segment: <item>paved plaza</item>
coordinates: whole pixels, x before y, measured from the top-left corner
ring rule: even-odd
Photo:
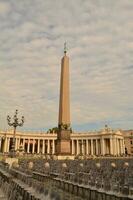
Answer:
[[[104,199],[104,197],[99,195],[109,195],[115,198],[121,199],[122,198],[127,200],[129,199],[133,199],[133,158],[97,158],[89,159],[61,160],[57,160],[42,158],[28,157],[26,158],[21,158],[18,163],[14,162],[11,168],[3,162],[0,163],[0,187],[2,192],[0,198],[5,200],[7,195],[8,199],[16,200],[16,194],[18,199],[23,200],[26,198],[29,200],[31,197],[38,200],[48,199],[51,200],[60,200],[64,199],[69,200],[69,199],[78,200],[87,199],[91,200]],[[96,197],[92,198],[92,195]]]
[[[7,198],[1,189],[0,190],[0,200],[7,200]]]
[[[132,158],[99,158],[95,158],[97,159],[81,160],[67,160],[63,161],[59,160],[45,160],[41,159],[27,160],[21,160],[19,164],[19,170],[26,172],[27,172],[29,163],[31,164],[32,162],[32,170],[40,173],[44,174],[48,173],[49,174],[55,173],[57,176],[62,178],[73,182],[77,182],[80,184],[88,185],[93,187],[94,186],[97,188],[103,188],[107,191],[111,190],[114,191],[123,193],[128,195],[130,189],[132,192],[133,182],[133,162]]]

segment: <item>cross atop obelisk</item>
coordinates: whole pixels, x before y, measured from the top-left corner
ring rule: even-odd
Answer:
[[[70,154],[70,103],[69,78],[69,59],[67,55],[66,54],[67,52],[66,43],[64,43],[64,55],[61,61],[61,70],[60,87],[60,92],[59,109],[59,115],[58,124],[59,130],[57,136],[57,144],[56,151],[58,155],[61,155],[66,154],[66,155]]]
[[[64,53],[66,56],[67,50],[67,46],[65,41],[64,46]]]

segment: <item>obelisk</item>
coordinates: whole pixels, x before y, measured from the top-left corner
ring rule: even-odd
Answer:
[[[59,107],[59,111],[58,128],[57,140],[56,153],[59,155],[65,155],[69,154],[70,156],[70,99],[69,82],[69,59],[67,55],[66,56],[67,51],[66,48],[66,44],[65,42],[64,49],[64,55],[61,61],[61,69],[60,86],[60,94]]]

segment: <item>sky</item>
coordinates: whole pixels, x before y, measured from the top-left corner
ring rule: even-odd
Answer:
[[[80,131],[99,130],[106,124],[113,128],[129,129],[133,129],[133,0],[67,0],[0,0],[0,130],[8,129],[6,118],[7,115],[13,116],[16,109],[19,109],[19,119],[23,114],[25,117],[25,123],[22,130],[45,130],[58,125],[59,92],[60,72],[60,64],[63,53],[63,44],[67,41],[68,55],[70,59],[71,117],[71,125],[74,131]]]

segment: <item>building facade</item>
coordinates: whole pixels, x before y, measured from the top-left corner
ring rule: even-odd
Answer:
[[[123,133],[125,144],[125,153],[128,155],[133,155],[133,130],[124,130],[122,131]]]

